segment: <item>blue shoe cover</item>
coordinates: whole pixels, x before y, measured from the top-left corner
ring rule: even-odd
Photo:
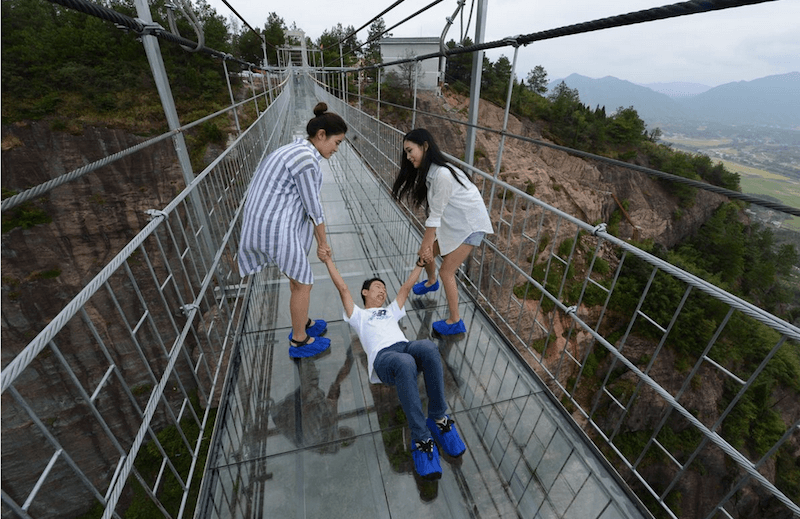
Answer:
[[[442,449],[445,453],[452,457],[457,457],[462,455],[466,450],[466,446],[458,433],[453,420],[445,415],[445,424],[439,424],[433,419],[429,417],[426,422],[429,429],[435,441]]]
[[[439,286],[439,281],[437,280],[434,284],[430,286],[426,286],[427,280],[415,284],[412,289],[415,295],[422,295],[426,293],[438,290]]]
[[[291,358],[303,358],[315,356],[327,350],[331,344],[331,340],[324,337],[315,337],[313,343],[307,343],[299,346],[291,345],[289,347],[289,354]]]
[[[459,321],[453,324],[448,324],[445,319],[440,321],[435,321],[432,325],[433,330],[437,332],[441,335],[453,335],[466,332],[466,329],[463,320],[459,320]]]
[[[311,326],[306,326],[306,333],[313,337],[319,337],[327,331],[327,321],[320,319],[316,319]]]
[[[424,479],[441,479],[442,471],[440,463],[438,449],[431,438],[420,442],[414,442],[411,451],[416,472]]]
[[[309,318],[309,323],[314,323],[309,326],[307,323],[306,328],[306,334],[312,337],[317,337],[323,335],[327,330],[327,321],[320,319],[313,321]],[[293,329],[288,336],[290,342],[293,338]]]

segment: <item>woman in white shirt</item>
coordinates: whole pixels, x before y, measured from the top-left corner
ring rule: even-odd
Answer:
[[[486,233],[493,233],[491,221],[483,199],[477,188],[465,173],[447,162],[429,131],[418,127],[404,136],[401,167],[392,189],[393,196],[398,200],[404,198],[414,207],[426,206],[427,218],[425,223],[426,229],[418,254],[426,263],[427,280],[418,283],[412,288],[415,294],[420,295],[439,289],[434,257],[440,255],[443,259],[438,273],[444,287],[448,305],[449,315],[445,320],[433,322],[433,329],[444,336],[466,332],[465,326],[460,317],[455,273]]]

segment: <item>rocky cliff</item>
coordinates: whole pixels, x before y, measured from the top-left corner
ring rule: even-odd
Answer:
[[[2,234],[2,363],[4,368],[136,234],[147,222],[146,209],[162,209],[184,186],[172,143],[168,140],[60,187],[31,202],[27,209],[37,211],[53,220],[27,228],[16,227]],[[2,128],[2,188],[19,192],[146,140],[120,129],[88,128],[78,135],[50,130],[48,122],[32,122]],[[103,434],[98,432],[96,423],[50,349],[44,350],[16,386],[40,419],[48,424],[58,442],[68,448],[69,454],[80,458],[90,480],[100,486],[112,476],[119,453]],[[39,472],[31,473],[30,466],[42,470],[52,452],[40,436],[30,417],[11,402],[7,391],[3,395],[2,419],[3,487],[24,495],[32,489]],[[63,460],[57,464],[43,491],[50,495],[52,507],[30,509],[35,517],[73,517],[83,513],[93,500],[85,487],[75,484],[77,479]],[[101,378],[109,363],[95,345],[76,343],[74,338],[69,345],[59,340],[59,346],[89,393]],[[100,413],[121,438],[135,436],[139,426],[138,412],[124,399],[103,398],[95,403]],[[146,404],[151,381],[135,351],[112,351],[113,360],[131,387],[143,389],[135,394],[140,410]],[[104,339],[114,340],[115,330],[98,330]],[[14,217],[15,209],[3,214],[4,229]],[[93,305],[114,303],[98,297],[87,307],[91,315]],[[22,460],[4,454],[21,451],[31,453]],[[146,353],[157,344],[143,344]],[[122,308],[136,302],[120,301]],[[155,424],[163,418],[157,414]]]
[[[679,202],[660,181],[632,170],[577,158],[551,148],[506,138],[499,178],[549,204],[590,224],[608,222],[615,210],[623,213],[618,237],[639,241],[650,240],[670,249],[696,232],[727,198],[709,192],[697,191],[693,205],[679,209]],[[690,387],[684,388],[685,375],[675,352],[667,349],[647,366],[658,346],[656,341],[632,336],[625,345],[625,355],[673,395],[682,392],[681,404],[708,425],[720,419],[720,404],[725,401],[725,382],[718,370],[706,365],[699,370]],[[702,517],[724,499],[729,487],[727,482],[743,476],[743,470],[733,465],[719,449],[707,446],[695,459],[686,476],[672,492],[669,505],[683,517]],[[666,402],[652,390],[644,388],[627,416],[623,417],[615,406],[603,401],[591,378],[583,381],[573,396],[589,409],[601,401],[594,419],[606,431],[612,431],[623,422],[617,445],[647,440],[666,410]],[[585,358],[590,348],[602,356],[602,350],[587,333],[575,329],[570,336],[572,320],[561,312],[552,311],[539,319],[552,327],[547,333],[536,330],[532,318],[521,317],[520,335],[539,339],[548,334],[555,339],[542,360],[551,373],[556,373],[562,387],[572,387],[578,370],[561,369],[562,351],[566,348],[574,358]],[[791,514],[763,489],[747,487],[740,490],[735,501],[725,508],[737,518],[764,517],[789,518]],[[437,117],[417,116],[417,125],[431,130],[443,150],[458,157],[464,157],[464,126],[445,123]],[[672,447],[676,455],[687,459],[702,436],[685,420],[672,412],[667,427],[675,439]],[[423,111],[466,120],[469,100],[445,93],[443,97],[425,96],[418,105]],[[478,130],[475,163],[483,171],[494,173],[500,134]],[[665,458],[654,462],[651,456],[638,468],[649,482],[671,481],[678,469]],[[502,128],[503,110],[482,100],[478,124],[483,127]],[[544,140],[538,125],[510,116],[507,132],[538,140]],[[781,389],[776,396],[784,422],[790,425],[800,414],[800,402],[795,398],[782,398],[787,390]],[[612,384],[612,390],[623,392],[636,386],[638,379],[629,371]],[[648,495],[638,478],[618,463],[617,468],[639,495]],[[599,365],[595,376],[600,381],[616,368],[609,354]],[[763,464],[760,471],[771,481],[776,481],[778,469],[774,457]],[[518,347],[519,352],[542,376],[543,380],[549,379],[527,347]],[[792,440],[784,447],[793,459],[800,459],[800,440]],[[600,309],[582,308],[578,312],[589,322],[595,322]],[[521,302],[527,310],[522,314],[532,316],[541,311],[535,300]],[[576,411],[572,416],[593,437],[597,432],[587,425],[583,415]],[[600,331],[607,337],[612,334],[615,320],[612,315]],[[497,299],[504,300],[514,290],[512,285],[498,289]],[[544,221],[545,232],[554,235],[554,222]],[[557,384],[548,384],[558,398],[565,396]],[[532,266],[529,258],[521,268],[526,269]],[[608,255],[607,259],[613,266],[617,259]],[[581,261],[579,257],[574,264],[580,270]],[[608,450],[609,460],[616,455]]]
[[[15,228],[2,235],[2,361],[5,366],[148,221],[144,210],[164,207],[185,185],[170,141],[166,141],[54,190],[31,203],[53,220],[27,229]],[[549,148],[506,139],[500,178],[522,190],[533,190],[541,200],[590,223],[604,222],[626,201],[627,211],[620,228],[621,238],[650,239],[669,247],[695,231],[724,199],[720,196],[699,192],[696,203],[678,219],[673,218],[677,203],[656,180],[619,168],[595,164]],[[135,144],[145,139],[118,129],[87,128],[79,135],[52,130],[47,122],[32,122],[2,128],[2,187],[19,192]],[[33,395],[43,416],[63,432],[81,430],[81,408],[72,406],[70,399],[40,383]],[[464,128],[419,115],[416,126],[426,126],[433,132],[445,151],[457,156],[464,156]],[[7,416],[4,405],[3,452],[34,447],[25,432],[32,430],[30,419],[24,416]],[[465,116],[467,100],[449,95],[443,98],[422,95],[420,110]],[[500,138],[497,134],[479,132],[476,148],[480,151],[477,166],[492,173]],[[96,470],[102,473],[113,453],[96,445],[88,430],[78,442],[80,452],[96,459]],[[488,102],[481,102],[480,125],[501,128],[503,111]],[[25,467],[3,463],[3,480],[31,486]],[[541,140],[537,124],[510,118],[509,132]],[[98,370],[105,359],[80,358],[87,373]],[[50,510],[41,516],[74,515],[85,510]],[[114,417],[123,428],[132,414],[118,409]],[[109,402],[107,408],[112,410],[117,403]],[[76,489],[64,487],[65,495]]]
[[[713,193],[698,191],[693,205],[678,212],[678,200],[656,179],[628,169],[585,160],[554,149],[518,140],[506,138],[498,178],[524,191],[533,192],[535,197],[590,224],[608,222],[612,213],[624,203],[628,208],[620,226],[620,238],[641,241],[650,239],[668,249],[694,233],[726,198]],[[466,130],[464,126],[445,122],[438,118],[423,115],[417,117],[417,126],[429,128],[444,151],[460,158],[464,156]],[[449,93],[440,98],[425,92],[417,103],[420,110],[466,120],[469,98]],[[494,172],[501,136],[496,133],[477,131],[475,166],[489,173]],[[501,130],[503,124],[504,110],[483,99],[480,104],[478,125]],[[508,133],[538,140],[544,140],[538,124],[509,115]]]

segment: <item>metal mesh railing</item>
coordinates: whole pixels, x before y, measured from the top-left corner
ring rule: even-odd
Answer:
[[[799,427],[797,380],[791,380],[800,334],[795,326],[610,234],[605,226],[586,223],[544,203],[525,192],[451,157],[452,161],[472,173],[491,210],[496,232],[473,255],[459,275],[464,287],[506,337],[516,355],[530,365],[655,515],[681,517],[681,495],[689,488],[702,495],[694,505],[700,517],[788,517],[800,514],[798,482],[785,478],[787,463],[796,465]],[[236,268],[237,224],[249,182],[262,156],[285,142],[291,90],[286,88],[250,128],[165,208],[150,210],[151,221],[2,371],[3,440],[16,448],[3,451],[3,515],[27,517],[77,515],[93,502],[105,517],[154,513],[169,517],[186,516],[194,505],[216,405],[247,295]],[[349,122],[348,139],[384,183],[391,184],[400,154],[403,134],[317,88],[318,95]],[[65,175],[64,183],[139,149],[135,147]],[[5,201],[3,210],[40,192],[33,191]],[[711,466],[726,477],[710,482],[704,478]],[[421,228],[420,216],[406,207],[407,215]],[[235,412],[258,412],[257,401]],[[758,2],[711,2],[720,7]],[[557,36],[543,33],[528,36],[529,41]],[[584,32],[578,25],[558,35]],[[686,6],[700,11],[702,5],[688,1]],[[167,139],[172,132],[144,144]]]
[[[791,405],[780,405],[780,400],[798,401],[797,381],[787,379],[797,361],[800,329],[738,297],[608,233],[606,224],[592,225],[571,216],[451,156],[450,161],[472,174],[491,211],[495,230],[475,252],[460,273],[464,286],[503,332],[519,355],[531,366],[652,511],[660,516],[681,517],[681,495],[688,489],[707,488],[696,507],[698,517],[746,517],[755,506],[769,517],[787,517],[800,512],[794,484],[775,469],[796,459],[789,440],[800,436],[800,417]],[[403,134],[327,93],[320,85],[317,93],[350,124],[348,139],[389,189],[398,168]],[[702,482],[703,475],[710,465],[726,474],[724,481]],[[412,210],[405,210],[423,231],[423,219]],[[753,406],[763,406],[756,421],[752,421]]]
[[[3,413],[3,438],[16,446],[15,453],[3,452],[3,472],[26,475],[3,481],[2,504],[21,517],[74,515],[73,502],[85,509],[89,501],[104,510],[103,517],[119,517],[131,507],[175,517],[193,509],[221,385],[245,293],[235,260],[239,234],[238,220],[250,179],[264,154],[284,143],[291,91],[287,88],[238,139],[164,209],[147,211],[152,220],[2,371]],[[28,467],[26,471],[14,471],[21,465]]]

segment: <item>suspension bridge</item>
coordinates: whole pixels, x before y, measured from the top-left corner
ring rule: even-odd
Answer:
[[[259,117],[201,172],[191,172],[181,134],[206,118],[181,126],[167,97],[170,91],[159,65],[157,39],[195,46],[154,26],[141,0],[137,20],[86,2],[56,1],[137,31],[149,56],[170,123],[169,132],[3,201],[3,211],[163,140],[172,139],[187,185],[167,206],[148,210],[150,221],[39,334],[2,365],[3,439],[25,447],[3,452],[2,517],[78,517],[94,505],[101,517],[125,517],[137,499],[146,501],[165,517],[534,517],[585,518],[682,517],[675,494],[702,483],[715,498],[700,510],[701,517],[750,517],[755,505],[768,517],[800,516],[797,498],[767,469],[779,451],[797,446],[800,418],[795,415],[763,452],[753,452],[725,432],[724,422],[751,391],[760,390],[771,360],[800,341],[798,327],[609,233],[606,225],[582,221],[499,179],[496,172],[485,172],[455,157],[448,158],[471,175],[487,201],[495,228],[459,272],[459,305],[468,332],[450,338],[435,338],[444,359],[447,401],[468,448],[461,459],[444,459],[442,480],[427,482],[415,477],[408,449],[409,439],[393,388],[370,384],[363,349],[342,318],[338,295],[323,265],[314,259],[315,282],[309,314],[329,321],[330,352],[294,362],[287,354],[289,283],[274,268],[243,279],[238,275],[236,256],[246,189],[262,157],[300,135],[316,101],[324,101],[349,124],[346,142],[324,167],[323,202],[329,239],[338,267],[351,289],[378,274],[394,295],[415,261],[423,226],[420,214],[394,201],[388,191],[398,167],[403,134],[349,102],[345,74],[358,73],[291,61],[250,77],[254,95],[227,108],[232,117],[243,104],[255,102]],[[466,54],[617,26],[740,6],[753,2],[713,1],[684,3],[455,50]],[[670,354],[671,331],[699,305],[714,306],[716,319],[684,369],[663,380],[653,367]],[[408,301],[405,334],[411,338],[430,338],[431,323],[448,314],[443,291]],[[537,141],[539,145],[705,189],[796,215],[799,210],[659,172]],[[770,344],[752,364],[729,364],[723,352],[749,326],[762,330]],[[699,415],[685,403],[687,395],[711,380],[731,389],[715,416]],[[614,304],[629,268],[644,270],[643,281],[628,311]],[[680,289],[668,312],[651,312],[655,281],[665,279]],[[725,480],[702,482],[703,463],[727,466]],[[500,158],[505,139],[531,140],[473,122],[466,127],[501,133]],[[649,329],[646,356],[636,336],[643,326]],[[641,426],[643,402],[650,409],[647,426]],[[530,258],[537,258],[545,273],[537,275]],[[605,376],[595,376],[598,360],[606,365]],[[692,439],[675,443],[676,433]]]

